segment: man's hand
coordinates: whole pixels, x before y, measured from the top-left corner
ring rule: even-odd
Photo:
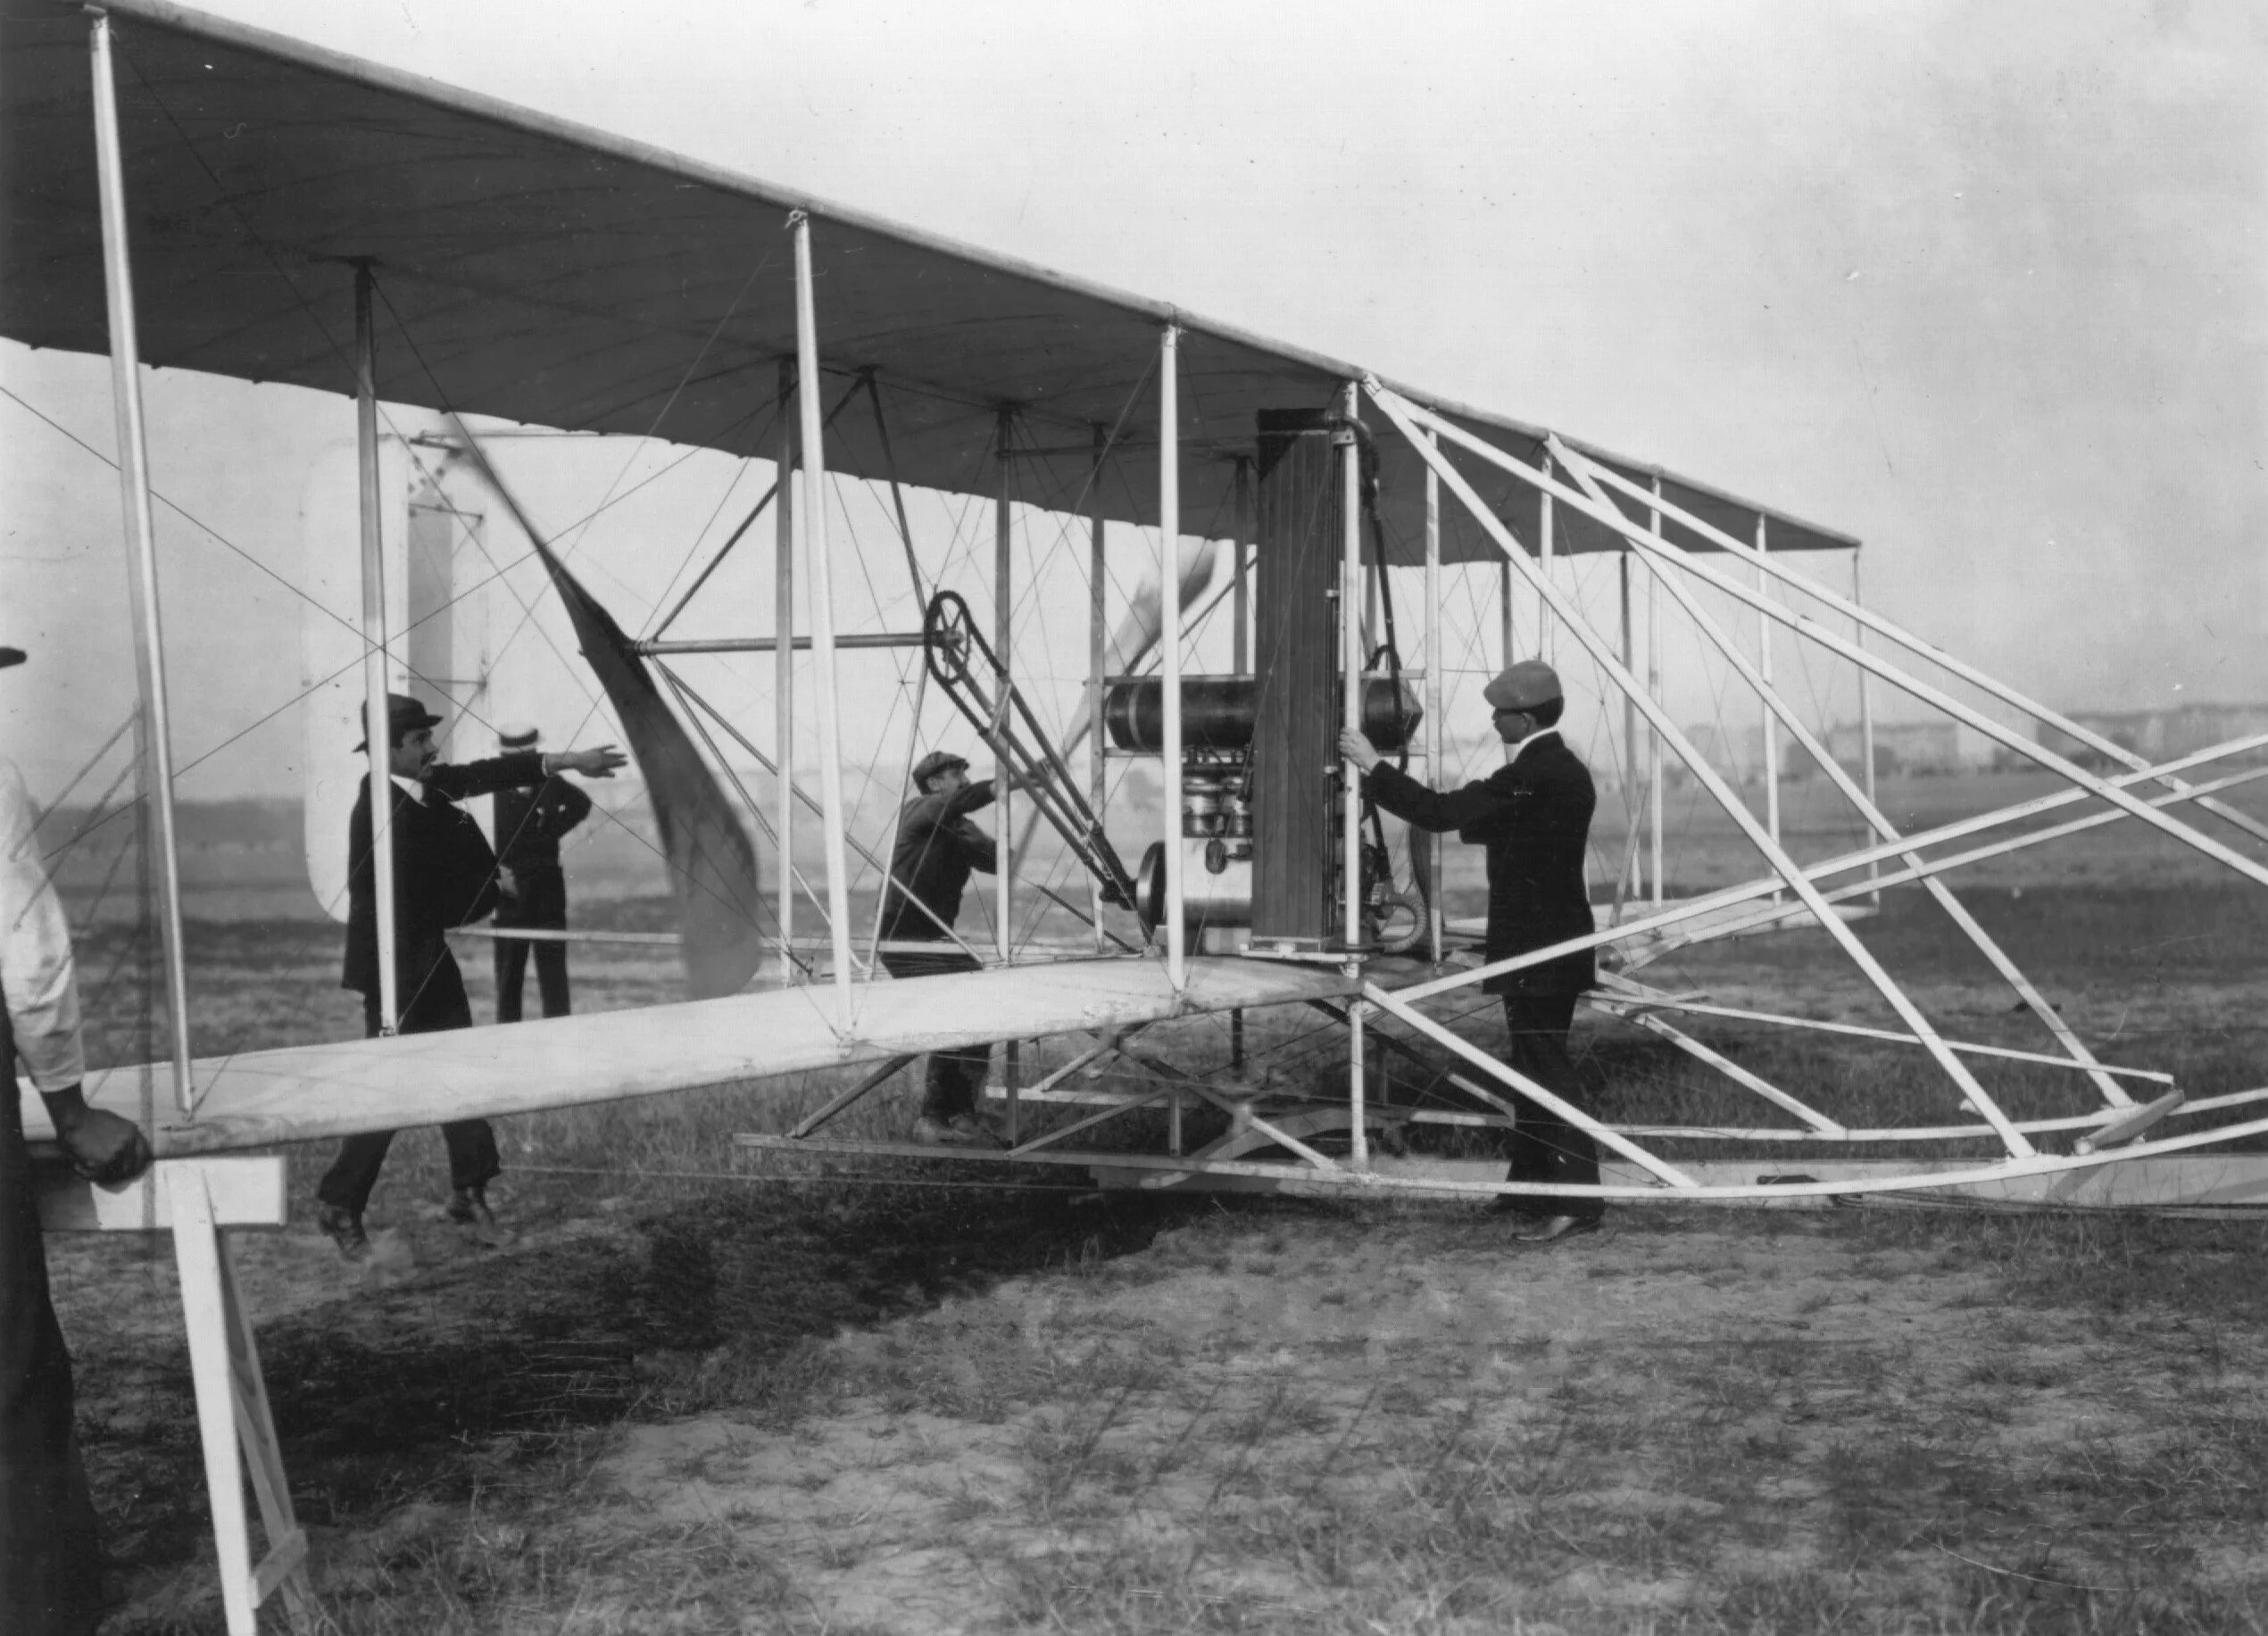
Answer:
[[[140,1130],[133,1123],[108,1111],[88,1108],[79,1086],[43,1096],[59,1140],[79,1176],[99,1185],[114,1188],[132,1180],[150,1166],[154,1157]]]
[[[602,778],[612,776],[615,771],[627,764],[627,758],[611,743],[595,748],[572,751],[547,756],[547,771],[573,771],[585,777]]]
[[[1342,728],[1338,737],[1338,750],[1342,758],[1353,763],[1367,775],[1385,759],[1358,729]]]

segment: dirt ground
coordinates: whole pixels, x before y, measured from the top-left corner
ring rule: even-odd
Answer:
[[[305,1225],[320,1152],[293,1153],[294,1227],[237,1237],[289,1471],[327,1615],[343,1632],[1875,1631],[2205,1632],[2268,1626],[2268,1231],[2260,1225],[1847,1208],[1815,1215],[1627,1208],[1599,1235],[1543,1249],[1516,1243],[1470,1206],[1101,1198],[1076,1185],[991,1189],[976,1171],[849,1165],[824,1181],[726,1179],[733,1130],[776,1127],[824,1091],[811,1084],[548,1116],[507,1126],[503,1230],[472,1235],[445,1223],[437,1139],[405,1137],[373,1208],[380,1253],[354,1270]],[[2104,844],[2053,871],[1980,880],[1970,904],[2106,1058],[2172,1070],[2197,1096],[2268,1084],[2262,923],[2248,896]],[[162,1244],[79,1235],[50,1244],[95,1486],[118,1569],[113,1636],[220,1629],[175,1283]],[[231,918],[191,926],[204,1051],[355,1033],[328,926]],[[1880,1007],[1813,934],[1745,941],[1653,967],[1649,980],[1805,1016],[1879,1020]],[[2031,1042],[2006,994],[1911,893],[1891,895],[1864,934],[1934,1016],[1965,1038]],[[1724,1026],[1700,1032],[1734,1058],[1833,1100],[1906,1095],[1901,1057]],[[1579,1064],[1607,1111],[1624,1117],[1685,1092],[1656,1048],[1596,1017],[1579,1026]],[[648,951],[577,951],[578,999],[594,1009],[663,997],[671,979]],[[138,1026],[122,933],[96,934],[87,965],[114,976],[95,1011],[97,1054],[127,1055]],[[591,909],[592,922],[643,929],[660,907],[634,900]],[[2034,1072],[1990,1069],[1996,1095],[2064,1094]],[[1221,1042],[1196,1029],[1159,1048],[1197,1065]],[[466,959],[480,1016],[490,1003],[478,952]]]

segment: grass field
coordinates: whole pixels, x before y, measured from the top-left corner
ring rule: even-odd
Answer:
[[[1469,1207],[1101,1198],[1075,1186],[979,1187],[980,1173],[861,1163],[733,1175],[732,1132],[780,1127],[827,1091],[815,1079],[515,1120],[505,1130],[507,1232],[483,1240],[446,1225],[438,1140],[405,1136],[372,1208],[381,1254],[354,1275],[303,1224],[321,1152],[294,1154],[295,1228],[239,1240],[300,1516],[313,1527],[320,1593],[342,1632],[1687,1631],[2218,1632],[2268,1625],[2268,1235],[2258,1224],[1849,1208],[1805,1217],[1693,1208],[1621,1209],[1602,1235],[1543,1250],[1513,1243]],[[2267,1083],[2260,901],[2131,838],[1981,882],[1971,906],[2106,1057],[2173,1071],[2195,1095]],[[128,1599],[109,1631],[219,1630],[177,1300],[162,1246],[82,1236],[51,1244],[96,1491]],[[304,920],[213,920],[190,928],[200,1052],[359,1033],[357,1005],[336,988],[336,932]],[[2038,1033],[1914,893],[1898,893],[1865,934],[1934,1017],[1965,1038],[2030,1042]],[[1699,1030],[1716,1047],[1843,1112],[1941,1108],[1910,1055],[1729,1025]],[[1814,934],[1697,950],[1654,978],[1820,1017],[1878,1015]],[[1612,1113],[1706,1110],[1707,1091],[1657,1043],[1597,1018],[1579,1028],[1580,1066]],[[85,948],[100,1056],[137,1055],[137,960],[125,926],[105,925]],[[579,1004],[639,1005],[674,992],[667,961],[619,947],[576,952]],[[1286,1078],[1329,1073],[1336,1045],[1287,1022],[1260,1035],[1264,1063]],[[1192,1069],[1225,1056],[1217,1025],[1188,1024],[1157,1049]],[[587,906],[586,922],[653,925],[661,906],[630,897]],[[855,1110],[860,1130],[894,1135],[908,1109],[902,1089]],[[2062,1088],[2031,1069],[1987,1078],[2018,1106]],[[466,958],[484,1017],[483,949]]]

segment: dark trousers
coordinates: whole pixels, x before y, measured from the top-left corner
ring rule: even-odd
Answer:
[[[990,1045],[979,1043],[931,1053],[927,1059],[921,1116],[942,1121],[976,1111],[978,1097],[989,1074]],[[894,978],[910,978],[981,969],[980,963],[957,948],[945,944],[939,953],[884,953],[881,958],[885,969]]]
[[[96,1517],[75,1434],[71,1366],[51,1302],[30,1163],[21,1132],[21,1111],[12,1081],[0,1097],[0,1631],[10,1636],[85,1636],[96,1627],[101,1595],[102,1565]],[[14,1064],[13,1042],[0,1009],[0,1063]]]
[[[1578,995],[1566,993],[1503,995],[1508,1037],[1507,1064],[1583,1113],[1591,1112],[1567,1052],[1566,1040]],[[1508,1181],[1596,1185],[1599,1180],[1595,1139],[1549,1108],[1515,1092],[1516,1125],[1510,1139]],[[1520,1207],[1533,1215],[1595,1217],[1604,1211],[1599,1199],[1536,1195]]]
[[[472,1022],[469,1002],[453,958],[443,945],[437,962],[428,959],[417,962],[424,976],[414,988],[405,984],[399,1032],[405,1034],[470,1027]],[[364,1210],[396,1132],[384,1131],[350,1135],[343,1140],[335,1161],[318,1183],[318,1201],[342,1208],[359,1217]],[[440,1127],[449,1157],[452,1186],[459,1190],[482,1186],[501,1173],[500,1156],[493,1128],[486,1118],[445,1123]],[[373,993],[364,995],[365,1037],[376,1037],[380,1031],[379,999]]]
[[[494,943],[494,957],[498,1023],[521,1021],[525,973],[532,951],[543,1014],[547,1018],[570,1014],[566,945],[560,942],[498,938]],[[566,896],[561,869],[536,866],[516,869],[519,901],[509,914],[500,909],[495,918],[495,926],[563,930],[566,924]]]

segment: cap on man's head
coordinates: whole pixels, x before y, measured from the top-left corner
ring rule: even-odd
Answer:
[[[0,646],[0,669],[9,668],[25,662],[27,655],[24,651],[14,647]]]
[[[498,742],[501,748],[510,751],[530,748],[537,744],[540,735],[537,727],[516,722],[501,726],[498,729]]]
[[[969,765],[966,758],[946,751],[932,751],[918,761],[911,775],[917,787],[925,786],[929,778],[953,768],[965,768]]]
[[[1562,685],[1554,669],[1540,660],[1524,660],[1508,667],[1483,688],[1483,698],[1496,710],[1526,711],[1563,698]]]
[[[387,695],[389,748],[416,731],[439,725],[443,718],[428,710],[420,701],[409,695],[391,693]],[[357,751],[367,750],[367,737],[354,745]]]

